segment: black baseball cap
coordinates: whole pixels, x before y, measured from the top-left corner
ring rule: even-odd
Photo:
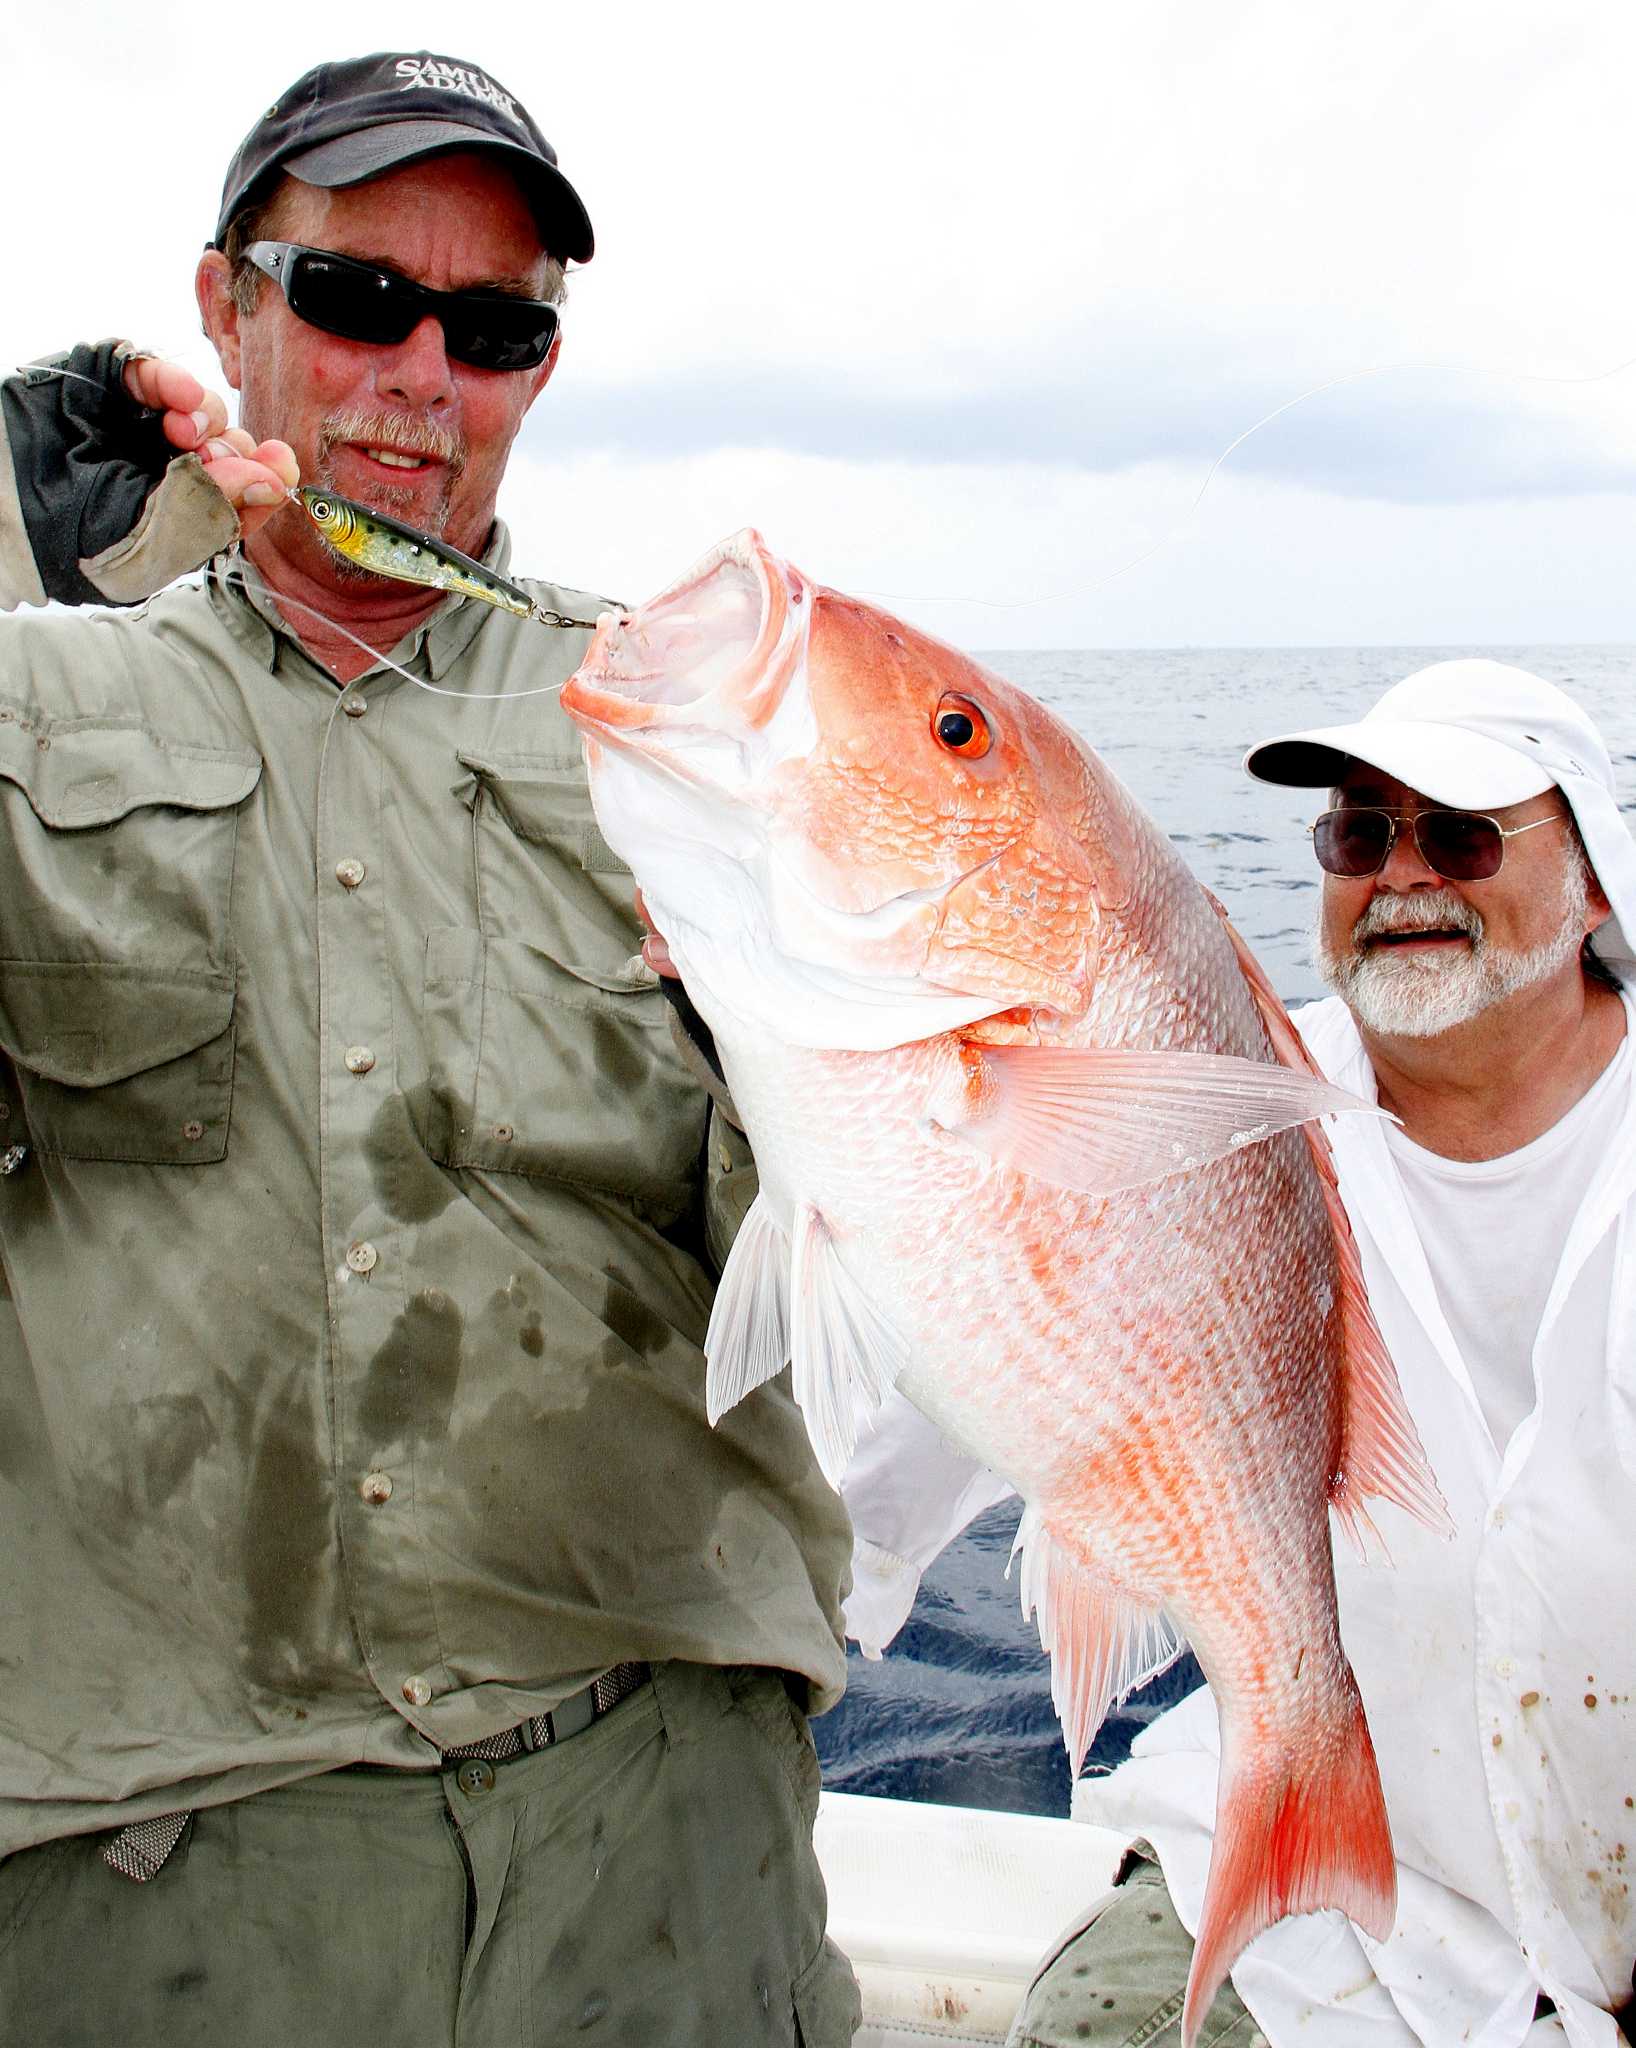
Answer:
[[[213,246],[220,247],[231,218],[249,201],[266,195],[280,172],[325,188],[347,187],[424,156],[453,149],[479,147],[500,152],[532,203],[548,253],[563,261],[589,262],[595,248],[591,224],[577,193],[557,168],[556,153],[518,100],[473,64],[424,52],[380,53],[316,66],[282,94],[253,127],[228,167]]]

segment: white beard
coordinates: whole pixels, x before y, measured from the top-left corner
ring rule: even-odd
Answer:
[[[1564,864],[1560,918],[1555,934],[1521,953],[1499,949],[1486,942],[1481,914],[1448,890],[1413,898],[1377,896],[1354,927],[1346,953],[1329,950],[1318,927],[1313,932],[1313,964],[1328,987],[1343,999],[1363,1027],[1382,1037],[1432,1037],[1471,1020],[1500,1001],[1553,975],[1580,950],[1589,898],[1583,863],[1575,858]],[[1467,950],[1433,955],[1409,955],[1363,942],[1382,931],[1458,928],[1471,935]]]

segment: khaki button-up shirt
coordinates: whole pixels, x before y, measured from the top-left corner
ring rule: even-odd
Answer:
[[[135,614],[17,618],[0,631],[0,1167],[0,1241],[11,1298],[0,1331],[0,1849],[226,1798],[351,1760],[419,1764],[541,1711],[623,1658],[765,1663],[806,1675],[822,1704],[842,1680],[837,1611],[849,1540],[782,1378],[708,1428],[701,1348],[718,1261],[754,1189],[754,1161],[678,1057],[621,870],[591,815],[576,738],[554,696],[586,642],[467,602],[446,603],[393,657],[443,696],[378,666],[343,690],[300,649],[263,593],[224,582],[219,563],[203,588],[174,589]],[[542,603],[583,618],[598,600],[540,585]]]

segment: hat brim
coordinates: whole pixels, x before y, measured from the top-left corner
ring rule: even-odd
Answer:
[[[1273,784],[1307,788],[1332,788],[1340,782],[1349,761],[1361,762],[1378,769],[1439,804],[1462,808],[1498,808],[1522,801],[1553,786],[1554,778],[1511,748],[1467,729],[1425,722],[1373,719],[1280,736],[1252,748],[1243,758],[1244,771],[1254,779]]]
[[[536,154],[482,129],[453,121],[417,119],[381,123],[347,133],[288,156],[277,166],[303,182],[331,190],[353,185],[415,160],[457,149],[482,149],[502,156],[533,204],[549,253],[562,261],[589,262],[594,252],[594,237],[586,209],[566,177]]]

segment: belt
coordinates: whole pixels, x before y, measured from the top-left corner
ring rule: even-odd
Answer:
[[[473,1758],[499,1763],[546,1748],[577,1735],[641,1687],[650,1677],[650,1666],[643,1661],[617,1664],[582,1690],[568,1697],[550,1713],[532,1717],[489,1738],[441,1751],[443,1763]]]
[[[652,1673],[646,1662],[626,1662],[615,1666],[545,1715],[536,1716],[483,1740],[440,1752],[442,1763],[473,1759],[499,1763],[553,1746],[579,1734],[646,1683]],[[116,1833],[103,1849],[104,1859],[113,1870],[137,1883],[144,1883],[158,1875],[192,1817],[189,1809],[130,1824]]]

